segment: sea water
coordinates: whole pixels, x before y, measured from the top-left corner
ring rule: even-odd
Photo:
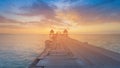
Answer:
[[[0,68],[27,68],[32,62],[44,49],[44,42],[47,38],[48,40],[48,35],[22,35],[24,34],[20,35],[16,35],[4,34],[0,34]],[[86,34],[88,35],[69,35],[73,38],[78,40],[82,42],[88,42],[90,44],[94,44],[92,45],[104,48],[120,53],[120,35],[90,35]]]
[[[78,34],[74,35],[71,35],[71,37],[78,40],[82,42],[88,42],[88,43],[98,47],[104,48],[112,51],[120,53],[120,34]]]
[[[47,36],[45,35],[2,35],[4,34],[0,35],[0,68],[27,68],[32,61],[43,51],[44,47],[44,42],[47,38]]]

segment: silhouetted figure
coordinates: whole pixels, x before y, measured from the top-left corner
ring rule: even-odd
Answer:
[[[52,28],[50,31],[50,34],[54,34],[54,30]]]
[[[63,35],[66,37],[68,37],[68,32],[66,28],[63,32]]]

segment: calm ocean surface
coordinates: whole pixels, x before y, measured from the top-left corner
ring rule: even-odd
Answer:
[[[32,61],[43,51],[44,47],[44,41],[49,38],[48,37],[47,35],[8,35],[0,34],[0,68],[27,68]],[[71,35],[72,38],[79,40],[83,42],[87,42],[96,46],[104,48],[120,53],[120,35]]]

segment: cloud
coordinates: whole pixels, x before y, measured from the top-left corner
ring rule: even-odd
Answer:
[[[48,3],[47,3],[43,0],[36,0],[31,6],[27,6],[21,7],[21,10],[23,10],[27,11],[27,13],[23,14],[22,15],[34,16],[39,15],[45,16],[47,18],[54,18],[55,15],[54,10],[53,8],[48,5]]]
[[[24,4],[24,0],[17,0],[19,1],[13,0],[5,0],[4,2],[0,1],[1,6],[5,7],[4,8],[0,7],[1,8],[0,12],[0,14],[4,14],[1,12],[6,11],[3,16],[7,18],[8,19],[13,20],[13,22],[17,22],[15,21],[22,23],[20,22],[28,23],[26,24],[31,23],[29,24],[33,23],[33,25],[36,24],[49,25],[47,24],[51,25],[51,24],[63,26],[61,25],[68,25],[68,26],[82,24],[86,25],[87,24],[95,24],[108,23],[119,22],[120,20],[120,10],[119,5],[120,7],[120,1],[118,0],[25,0],[25,2]],[[9,6],[10,9],[9,9],[6,7],[4,6]],[[61,13],[64,15],[59,15]]]
[[[87,0],[82,1],[83,4],[82,5],[79,3],[73,5],[72,10],[78,13],[82,18],[81,22],[83,22],[83,24],[95,24],[96,23],[97,25],[98,21],[100,23],[109,23],[118,22],[119,24],[120,18],[120,10],[119,5],[120,7],[120,1],[118,0],[89,0],[91,1]]]
[[[5,18],[5,17],[0,16],[0,29],[3,28],[12,28],[16,29],[17,28],[22,28],[22,25],[21,27],[22,23],[22,22],[17,21]]]
[[[2,16],[0,16],[0,23],[22,23],[17,21],[9,19],[8,19]]]
[[[7,0],[4,2],[0,1],[2,5],[1,4],[2,11],[1,9],[0,11],[0,15],[12,20],[20,21],[21,22],[25,22],[25,23],[27,22],[31,22],[35,21],[40,23],[40,21],[46,19],[46,20],[49,19],[54,19],[55,13],[54,14],[54,9],[53,8],[49,6],[49,4],[44,1],[46,0],[25,0],[25,2],[24,4],[24,0],[17,0],[19,1],[13,0],[9,0],[11,1]],[[9,6],[12,8],[10,9],[4,6]],[[4,8],[7,10],[3,10]]]

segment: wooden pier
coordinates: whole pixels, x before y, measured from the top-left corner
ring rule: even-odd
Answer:
[[[76,40],[72,39],[68,37],[58,37],[58,39],[53,41],[47,40],[44,42],[46,43],[45,47],[46,47],[40,56],[36,58],[34,62],[28,67],[31,68],[120,68],[120,54],[107,50],[102,48],[96,47],[87,43],[80,42]]]

